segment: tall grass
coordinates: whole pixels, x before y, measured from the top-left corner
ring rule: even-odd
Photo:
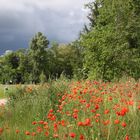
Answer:
[[[4,86],[2,85],[0,85],[0,99],[5,97],[4,90]]]
[[[17,86],[15,85],[0,85],[0,98],[8,98],[9,94],[13,92],[17,89]]]
[[[20,138],[21,139],[28,139],[24,133],[27,130],[31,130],[33,129],[31,123],[33,121],[37,121],[44,120],[46,115],[50,109],[52,107],[55,111],[57,108],[58,103],[59,105],[59,100],[63,94],[68,88],[68,81],[66,80],[61,81],[63,80],[51,81],[50,79],[49,83],[42,85],[26,85],[28,86],[22,85],[18,85],[11,90],[11,88],[7,90],[6,95],[7,93],[9,98],[10,97],[9,101],[7,105],[3,111],[2,115],[0,116],[0,120],[1,122],[0,127],[4,126],[5,132],[1,137],[5,140],[11,140],[11,139],[15,140]],[[20,135],[16,135],[15,132],[16,129],[20,129],[20,131],[22,131]],[[59,96],[56,95],[59,93]]]
[[[8,93],[10,97],[10,99],[6,107],[1,107],[0,118],[1,123],[0,124],[0,136],[1,140],[47,140],[45,139],[52,140],[56,139],[65,140],[71,140],[69,139],[81,140],[139,140],[140,138],[140,83],[136,83],[135,81],[130,81],[114,83],[106,83],[94,81],[71,81],[64,79],[54,81],[49,81],[49,83],[42,85],[17,86],[15,89]]]

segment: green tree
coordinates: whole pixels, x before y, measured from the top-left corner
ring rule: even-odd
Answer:
[[[76,41],[70,44],[60,44],[53,42],[47,52],[48,65],[49,71],[51,78],[59,78],[61,74],[63,74],[68,77],[71,78],[74,76],[79,77],[78,74],[79,72],[79,76],[81,71],[80,71],[82,63],[81,51],[82,51],[80,47],[79,48],[79,43],[80,42]]]
[[[125,1],[119,0],[112,1],[108,0],[103,0],[102,3],[98,9],[99,13],[97,19],[96,18],[96,23],[90,31],[90,32],[81,36],[81,41],[85,49],[85,55],[84,68],[88,70],[88,76],[92,78],[107,80],[109,80],[109,81],[113,79],[120,78],[125,75],[126,76],[131,76],[137,79],[140,77],[140,46],[140,24],[139,26],[140,20],[140,1],[128,0],[123,0]]]
[[[97,0],[93,2],[89,2],[89,3],[85,5],[85,8],[88,8],[90,11],[87,17],[89,21],[89,27],[88,29],[87,25],[85,25],[84,30],[86,33],[90,31],[91,29],[97,25],[97,19],[99,15],[99,9],[102,3],[102,0]]]
[[[32,72],[31,68],[32,70],[31,62],[30,64],[30,59],[28,53],[29,52],[25,49],[20,49],[17,51],[16,52],[18,56],[20,61],[19,60],[19,64],[18,69],[17,69],[20,74],[19,75],[19,79],[20,83],[30,83],[30,73]]]
[[[31,62],[32,69],[31,76],[32,74],[31,78],[32,76],[32,82],[36,83],[39,82],[39,77],[42,72],[45,73],[45,72],[47,68],[46,69],[47,61],[46,62],[47,54],[47,50],[46,50],[48,47],[49,42],[47,38],[40,32],[38,32],[33,38],[31,41],[29,49],[29,54]]]
[[[70,61],[72,51],[71,47],[70,47],[66,44],[58,44],[60,45],[56,48],[51,48],[54,50],[55,54],[55,61],[56,65],[55,66],[55,70],[54,74],[58,77],[60,77],[60,76],[62,73],[67,76],[70,77],[72,76],[72,67]]]
[[[4,54],[3,59],[2,57],[1,69],[1,73],[2,77],[1,78],[3,83],[9,83],[9,81],[12,81],[13,83],[17,83],[19,76],[18,68],[20,59],[18,55],[17,56],[16,52],[9,52],[11,53]]]
[[[73,77],[77,79],[80,79],[85,78],[85,74],[83,70],[83,62],[84,58],[83,60],[84,53],[83,55],[84,49],[81,45],[79,40],[77,40],[75,41],[68,45],[70,46],[67,46],[71,48],[70,61],[72,68]]]

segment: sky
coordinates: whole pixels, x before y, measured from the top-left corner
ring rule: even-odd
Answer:
[[[89,10],[84,8],[84,4],[85,4],[91,1],[92,0],[0,0],[0,54],[2,54],[7,50],[16,50],[20,48],[25,48],[29,47],[29,43],[31,39],[37,32],[41,32],[51,41],[56,41],[59,43],[66,43],[70,42],[74,40],[78,37],[79,33],[82,29],[84,25],[88,22],[87,17],[88,11]]]

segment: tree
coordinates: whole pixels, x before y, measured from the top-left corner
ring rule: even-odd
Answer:
[[[29,49],[29,54],[31,62],[32,69],[31,76],[32,74],[31,78],[32,76],[32,82],[36,83],[39,82],[39,77],[43,71],[44,74],[45,72],[47,68],[46,69],[46,64],[47,50],[46,50],[48,47],[49,42],[47,38],[40,32],[38,32],[33,38],[31,41]]]
[[[19,78],[18,79],[20,80],[17,80],[21,83],[30,83],[30,73],[32,72],[31,68],[32,70],[31,62],[30,64],[30,59],[28,53],[29,52],[25,49],[20,49],[16,51],[17,56],[18,55],[20,62],[19,60],[19,65],[17,70],[18,70],[19,74]]]
[[[71,47],[67,44],[58,44],[60,45],[56,47],[52,47],[52,49],[54,53],[55,59],[54,64],[55,62],[55,68],[53,73],[54,73],[53,75],[57,76],[55,77],[60,77],[60,76],[62,73],[68,77],[71,78],[72,76],[72,67],[70,62],[72,53],[72,51]]]
[[[96,23],[88,33],[81,36],[81,41],[85,49],[85,55],[84,68],[88,70],[88,76],[91,78],[107,80],[109,80],[109,81],[113,79],[120,78],[125,75],[127,76],[131,76],[137,79],[140,77],[140,46],[140,25],[139,27],[140,19],[140,1],[129,0],[123,0],[125,1],[119,0],[112,1],[108,0],[103,0],[101,4],[98,9],[99,13],[96,19]],[[99,1],[97,0],[96,0],[95,3]]]
[[[89,3],[84,6],[90,10],[90,11],[87,17],[89,21],[89,29],[85,24],[84,31],[88,32],[94,27],[97,25],[97,19],[99,15],[99,9],[102,3],[102,0],[97,0],[99,1],[95,0],[97,1],[91,2]]]
[[[8,53],[3,56],[1,68],[2,75],[1,80],[2,78],[2,83],[9,83],[9,81],[12,81],[12,83],[17,83],[19,76],[18,68],[20,59],[16,52],[11,52],[9,53]],[[6,73],[6,75],[3,75],[3,73]]]
[[[29,84],[29,77],[28,79],[30,71],[31,68],[29,64],[29,60],[27,56],[27,51],[24,49],[20,49],[14,52],[5,53],[1,58],[0,61],[0,71],[1,79],[0,77],[1,83],[9,83],[9,81],[12,81],[13,83],[14,84],[28,82]],[[4,74],[5,72],[6,74],[6,75]]]
[[[82,68],[83,68],[83,62],[84,58],[83,60],[84,53],[83,55],[84,49],[81,45],[79,40],[77,40],[75,41],[70,44],[69,45],[69,46],[71,49],[72,50],[70,56],[71,56],[70,61],[72,68],[73,77],[77,79],[80,79],[85,78],[85,74]]]
[[[50,48],[47,51],[47,56],[49,72],[51,78],[59,78],[61,74],[64,74],[66,77],[71,78],[74,76],[79,77],[80,77],[81,70],[82,64],[82,58],[81,51],[82,51],[78,41],[76,41],[70,44],[59,44],[55,42],[52,43]]]

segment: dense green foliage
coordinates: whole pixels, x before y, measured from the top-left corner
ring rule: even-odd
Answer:
[[[46,62],[47,64],[46,57],[47,53],[46,49],[48,48],[49,41],[47,39],[43,34],[39,32],[40,33],[37,33],[33,39],[31,41],[29,50],[29,54],[31,66],[32,67],[31,74],[32,82],[36,83],[39,82],[39,76],[36,75],[41,75],[42,71],[44,74],[46,70],[46,64],[47,66]]]
[[[106,0],[97,0],[94,2],[89,4],[90,9],[96,14],[90,15],[90,28],[87,33],[86,33],[81,36],[81,40],[82,44],[85,48],[85,57],[84,68],[88,70],[88,76],[91,78],[107,80],[111,80],[120,78],[123,76],[131,76],[137,80],[140,76],[140,23],[140,1],[128,0],[123,0],[125,1],[119,0],[112,1]]]
[[[39,83],[39,82],[43,83],[47,81],[49,78],[54,79],[59,78],[62,74],[69,78],[71,78],[75,75],[76,78],[78,73],[79,74],[77,67],[82,67],[82,58],[81,53],[82,51],[80,47],[78,47],[79,43],[76,45],[76,42],[69,44],[60,44],[53,42],[51,43],[49,47],[48,46],[49,42],[45,36],[41,33],[37,33],[33,39],[31,40],[29,48],[26,50],[22,49],[15,52],[10,52],[1,57],[0,58],[0,82],[4,84],[7,83],[14,83],[12,84],[19,83]]]

